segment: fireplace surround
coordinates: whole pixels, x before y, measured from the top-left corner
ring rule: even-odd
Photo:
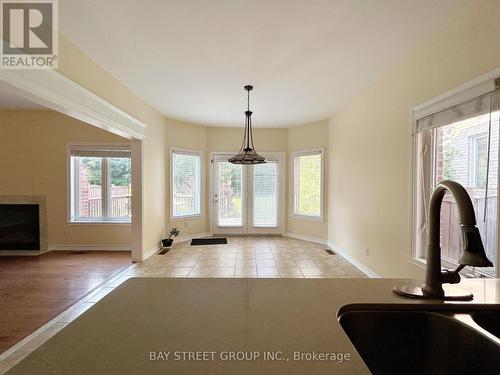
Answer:
[[[27,195],[9,196],[1,195],[0,200],[0,234],[0,255],[38,255],[47,251],[47,227],[46,196],[37,196]]]

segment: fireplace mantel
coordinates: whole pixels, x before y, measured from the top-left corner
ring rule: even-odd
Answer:
[[[0,204],[34,204],[38,205],[39,209],[40,244],[40,249],[36,250],[0,250],[0,255],[39,255],[47,251],[47,209],[46,196],[38,195],[0,195]]]

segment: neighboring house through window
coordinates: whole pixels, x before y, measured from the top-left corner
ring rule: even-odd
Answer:
[[[476,188],[484,189],[486,185],[487,162],[488,148],[488,137],[487,133],[483,133],[478,135],[470,136],[470,160],[469,164],[470,178],[470,185]]]
[[[420,115],[416,114],[415,123],[414,184],[413,237],[413,258],[425,260],[426,254],[428,204],[434,187],[442,180],[453,180],[463,185],[469,194],[475,210],[477,223],[488,258],[495,264],[498,257],[499,240],[497,234],[498,213],[499,125],[499,94],[491,84],[492,89],[478,96],[476,87],[472,91],[460,94],[464,99],[446,107]],[[442,263],[447,267],[456,267],[461,256],[462,242],[459,226],[459,219],[455,201],[450,194],[444,196],[441,212],[441,245]],[[490,268],[477,268],[476,271],[486,275],[495,276],[495,267]]]
[[[121,146],[112,145],[108,146],[70,146],[69,150],[70,178],[70,222],[131,222],[131,201],[132,197],[131,186],[131,155],[129,146]]]

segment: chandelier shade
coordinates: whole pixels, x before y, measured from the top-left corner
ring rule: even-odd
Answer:
[[[229,162],[235,164],[250,165],[266,163],[265,158],[257,153],[254,146],[252,126],[251,119],[252,112],[249,108],[249,96],[250,92],[254,87],[250,85],[246,85],[244,88],[247,92],[247,109],[245,112],[245,128],[243,140],[242,145],[238,154],[228,159]]]

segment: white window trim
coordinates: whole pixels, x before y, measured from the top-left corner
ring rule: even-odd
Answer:
[[[105,142],[86,142],[82,143],[68,143],[66,148],[67,156],[67,166],[66,170],[67,176],[67,223],[73,225],[125,225],[131,225],[131,219],[109,218],[96,219],[96,218],[87,219],[81,218],[76,218],[74,214],[74,208],[76,193],[73,187],[73,181],[75,177],[75,166],[71,161],[71,152],[75,150],[89,150],[112,149],[125,150],[131,152],[130,144],[117,142],[113,143]],[[103,212],[106,212],[106,207],[108,198],[107,195],[107,172],[103,164],[103,169],[102,174],[104,178],[102,182],[103,184],[102,190],[103,202]],[[74,185],[77,185],[76,180]]]
[[[411,187],[410,232],[410,251],[408,255],[409,262],[422,268],[426,268],[426,260],[417,254],[416,243],[415,220],[417,201],[416,181],[417,177],[417,122],[419,119],[473,99],[477,97],[492,91],[495,89],[495,81],[500,75],[500,67],[491,71],[444,93],[420,104],[416,106],[412,109],[412,130],[411,134],[412,138],[411,147]],[[465,275],[475,276],[479,275],[487,277],[491,277],[491,275],[483,273],[478,268],[473,271],[465,271]],[[495,265],[496,277],[500,276],[500,250]],[[442,266],[450,268],[457,267],[454,263],[441,258]],[[500,249],[500,236],[497,236],[497,248]],[[500,234],[500,220],[497,220],[497,230]],[[498,177],[500,183],[500,172]],[[498,209],[499,217],[500,219],[500,212]],[[434,175],[433,171],[430,172]]]
[[[170,154],[169,152],[170,162],[169,184],[170,198],[169,221],[173,222],[189,220],[194,220],[202,218],[204,215],[204,185],[205,181],[204,176],[205,165],[204,160],[204,152],[199,150],[188,149],[175,147],[170,147]],[[174,217],[173,212],[173,156],[174,152],[182,153],[183,154],[199,156],[200,158],[200,214],[187,215]]]
[[[324,174],[325,170],[324,161],[324,148],[315,148],[317,149],[312,149],[292,152],[292,156],[291,160],[292,170],[291,176],[292,180],[292,195],[291,193],[292,205],[291,203],[292,216],[294,219],[311,221],[320,222],[324,222]],[[297,182],[295,167],[295,159],[296,157],[312,155],[318,154],[318,152],[321,156],[321,165],[320,188],[320,216],[308,215],[300,214],[296,212],[296,200]]]

